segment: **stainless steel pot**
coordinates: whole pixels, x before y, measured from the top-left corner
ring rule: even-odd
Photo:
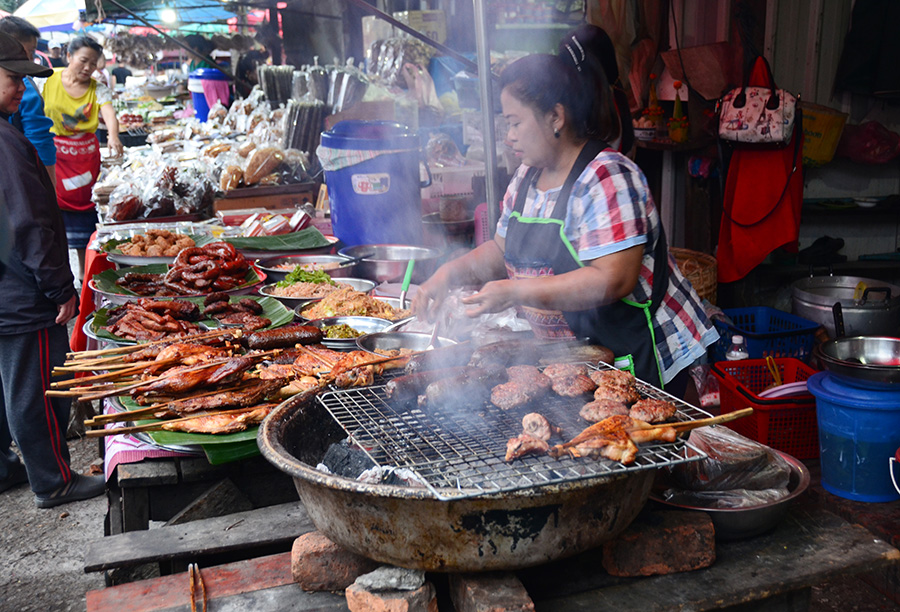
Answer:
[[[297,396],[281,404],[261,425],[257,441],[264,457],[291,477],[314,525],[333,541],[357,553],[384,563],[422,570],[454,572],[504,570],[538,565],[590,549],[617,535],[629,525],[647,501],[655,471],[644,470],[514,492],[452,501],[438,501],[424,488],[364,484],[351,479],[325,474],[314,469],[330,444],[346,437],[343,431],[313,397]]]
[[[833,309],[835,303],[840,303],[847,336],[888,336],[897,335],[900,328],[900,287],[879,280],[850,276],[817,276],[798,280],[792,283],[792,312],[797,315],[824,325],[830,336],[835,337]],[[862,299],[856,301],[853,296],[860,281],[867,287]]]
[[[437,249],[405,245],[385,244],[359,245],[346,247],[340,250],[339,254],[344,257],[353,258],[372,253],[357,264],[355,274],[361,277],[381,283],[399,282],[404,277],[409,260],[415,260],[411,283],[421,283],[428,279],[435,271],[442,252]]]

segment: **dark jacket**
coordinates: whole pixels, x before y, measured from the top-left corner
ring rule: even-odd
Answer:
[[[68,256],[68,248],[62,217],[56,202],[55,192],[47,172],[30,142],[7,121],[8,116],[0,115],[0,211],[6,219],[6,231],[0,237],[0,252],[5,252],[0,271],[0,334],[7,335],[30,332],[54,325],[58,313],[57,306],[65,303],[75,294]]]

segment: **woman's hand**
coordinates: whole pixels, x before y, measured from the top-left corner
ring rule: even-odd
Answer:
[[[107,140],[107,144],[111,157],[121,157],[124,152],[124,147],[120,140],[118,136],[114,136],[111,134],[109,134]]]
[[[414,314],[419,318],[427,322],[432,322],[441,303],[448,293],[450,287],[449,276],[445,267],[442,267],[424,283],[418,287],[412,300],[411,309]]]
[[[495,313],[517,305],[521,302],[518,293],[521,284],[517,281],[507,279],[489,282],[476,294],[463,298],[461,302],[474,306],[466,310],[466,315],[472,318],[488,313]]]

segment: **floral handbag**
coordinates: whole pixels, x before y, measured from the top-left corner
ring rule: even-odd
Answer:
[[[797,97],[785,90],[776,88],[768,63],[763,58],[770,86],[750,86],[746,84],[742,87],[733,89],[725,94],[719,101],[719,119],[718,134],[721,139],[736,144],[785,146],[789,144],[793,133],[797,107]]]

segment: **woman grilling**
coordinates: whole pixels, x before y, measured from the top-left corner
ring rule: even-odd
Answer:
[[[53,121],[53,131],[57,148],[56,187],[58,203],[62,210],[69,247],[77,249],[82,269],[84,262],[84,250],[97,222],[97,216],[92,199],[92,189],[100,171],[100,146],[95,134],[101,115],[106,125],[108,146],[111,156],[120,156],[123,151],[110,89],[91,78],[103,53],[101,45],[87,36],[79,36],[69,43],[67,53],[68,66],[55,70],[54,74],[41,83],[46,115]]]
[[[512,63],[500,76],[502,112],[509,124],[508,143],[523,162],[508,185],[495,238],[441,267],[417,292],[412,309],[428,319],[451,286],[483,285],[478,292],[464,299],[469,317],[521,306],[538,338],[581,337],[612,349],[618,366],[630,367],[637,377],[681,397],[688,379],[687,369],[719,336],[704,313],[699,297],[670,259],[661,222],[642,172],[632,161],[610,148],[605,141],[616,117],[596,120],[591,95],[608,95],[608,85],[596,87],[605,77],[586,73],[590,66],[581,63],[582,73],[558,56],[532,55]]]

